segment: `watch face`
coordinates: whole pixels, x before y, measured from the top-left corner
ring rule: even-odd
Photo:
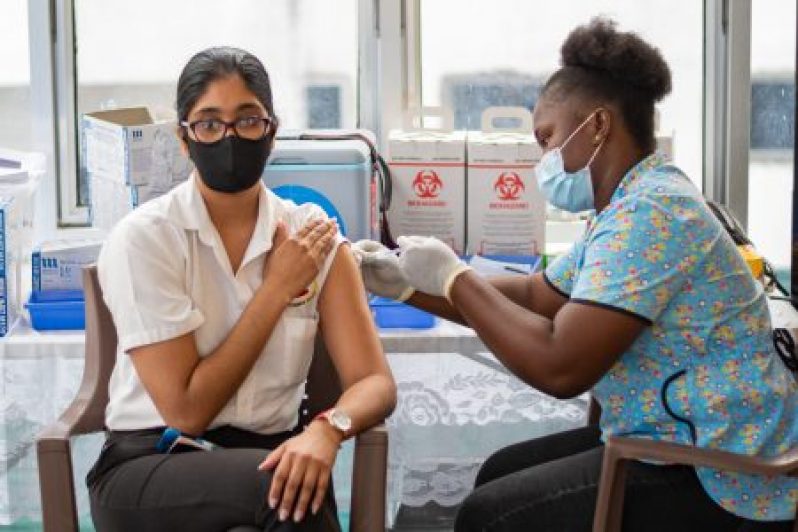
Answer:
[[[352,424],[351,418],[345,413],[339,410],[333,410],[330,414],[329,418],[332,425],[344,432],[350,431]]]

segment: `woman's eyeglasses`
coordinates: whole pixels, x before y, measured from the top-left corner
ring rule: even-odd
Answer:
[[[210,144],[219,141],[225,137],[229,129],[232,128],[236,136],[243,139],[252,140],[260,140],[272,130],[273,120],[269,117],[252,116],[240,118],[232,122],[226,122],[217,118],[204,119],[191,122],[184,121],[179,124],[188,128],[192,131],[197,142],[205,144]]]

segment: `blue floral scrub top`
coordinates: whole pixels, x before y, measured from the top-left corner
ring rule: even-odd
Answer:
[[[752,455],[770,456],[784,452],[798,443],[798,391],[795,381],[775,352],[766,297],[731,240],[688,178],[657,153],[641,161],[622,179],[609,204],[594,219],[572,250],[552,263],[545,271],[546,281],[572,301],[612,308],[635,316],[650,324],[592,390],[602,409],[601,427],[604,438],[613,434],[651,438]],[[745,518],[760,520],[782,520],[792,518],[798,495],[798,479],[747,475],[699,467],[696,474],[709,495],[725,509]]]

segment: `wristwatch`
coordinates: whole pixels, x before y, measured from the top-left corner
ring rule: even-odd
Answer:
[[[326,419],[332,426],[338,430],[345,436],[347,436],[352,427],[352,421],[350,416],[340,409],[335,408],[331,408],[317,415],[314,419]]]

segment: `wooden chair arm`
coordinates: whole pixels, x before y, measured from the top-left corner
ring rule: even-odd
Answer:
[[[644,460],[701,467],[708,467],[748,474],[755,474],[771,476],[786,475],[796,475],[798,471],[798,448],[774,457],[765,458],[738,454],[720,450],[707,449],[676,443],[637,438],[611,436],[607,441],[605,446],[592,532],[621,532],[626,473],[628,464],[632,460]]]
[[[386,512],[388,441],[388,431],[383,423],[357,435],[355,441],[351,504],[350,527],[351,532],[371,532],[385,530]]]

